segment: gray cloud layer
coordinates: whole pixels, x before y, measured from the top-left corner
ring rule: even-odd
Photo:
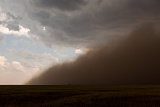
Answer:
[[[159,79],[160,73],[160,37],[160,32],[155,31],[153,26],[149,24],[150,25],[145,25],[142,27],[138,29],[133,32],[128,36],[119,41],[116,41],[101,47],[98,47],[93,50],[89,52],[85,55],[78,58],[75,62],[69,63],[65,63],[60,65],[54,66],[47,70],[39,76],[34,78],[27,83],[27,84],[54,85],[65,85],[69,84],[80,85],[96,85],[123,84],[159,84],[160,82],[160,77]]]
[[[34,4],[38,7],[47,8],[55,8],[59,9],[63,11],[71,11],[75,10],[80,9],[81,4],[82,5],[86,5],[86,2],[83,0],[33,0]]]
[[[4,20],[0,20],[0,24],[7,27],[9,30],[19,31],[20,27],[19,29],[19,22],[18,22],[20,19],[20,17],[18,17],[11,13],[7,11],[1,11],[0,9],[0,17],[4,17]]]
[[[136,26],[147,22],[151,22],[159,26],[160,10],[160,4],[159,0],[120,0],[122,1],[116,0],[59,0],[24,0],[26,1],[15,0],[15,2],[8,0],[2,0],[0,5],[7,10],[23,18],[16,24],[20,24],[30,29],[32,33],[38,36],[46,45],[51,46],[57,44],[66,45],[64,46],[70,45],[68,46],[75,45],[84,45],[95,44],[103,42],[107,42],[106,41],[129,32]],[[47,31],[43,31],[43,27],[45,27]],[[9,4],[13,6],[8,7]]]

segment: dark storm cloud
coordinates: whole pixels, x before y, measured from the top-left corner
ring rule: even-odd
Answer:
[[[50,8],[48,9],[52,8],[56,8],[59,9],[63,11],[73,11],[81,8],[82,5],[86,5],[88,3],[86,1],[82,0],[34,0],[35,5],[39,7],[46,8]]]
[[[156,84],[160,83],[160,77],[159,79],[160,73],[160,32],[156,31],[152,24],[147,24],[141,27],[140,27],[135,30],[129,35],[122,39],[118,41],[112,42],[103,46],[94,48],[89,52],[85,55],[81,56],[74,62],[69,63],[65,63],[55,66],[52,67],[44,72],[40,75],[34,78],[27,83],[27,84],[31,84],[60,85],[70,84],[83,85],[97,85],[104,84],[102,85],[117,84]]]
[[[85,45],[83,44],[90,45],[105,42],[116,37],[118,37],[131,31],[131,29],[138,25],[140,25],[147,22],[151,22],[158,26],[160,25],[160,4],[159,0],[25,0],[21,1],[17,0],[13,1],[9,0],[0,1],[0,6],[17,16],[22,17],[19,19],[12,18],[16,20],[15,25],[8,25],[8,28],[18,30],[18,24],[19,24],[26,28],[30,29],[30,33],[37,36],[46,44],[49,46],[55,45],[71,46],[76,44],[79,45]],[[45,27],[46,31],[43,30],[43,27]]]
[[[35,7],[36,8],[40,9],[40,11],[36,11],[34,19],[40,22],[42,26],[45,26],[48,34],[43,35],[39,34],[36,34],[40,36],[44,42],[52,45],[54,43],[58,43],[62,44],[67,45],[67,44],[72,45],[76,43],[81,45],[85,43],[91,44],[108,40],[108,38],[111,38],[115,36],[119,36],[123,31],[123,34],[130,31],[135,26],[146,22],[150,22],[154,23],[158,25],[159,24],[160,12],[160,2],[157,0],[120,0],[122,1],[116,0],[106,0],[108,1],[101,0],[97,1],[95,0],[91,1],[87,1],[87,3],[82,9],[77,12],[71,10],[77,9],[74,7],[78,7],[83,4],[84,4],[84,1],[78,0],[72,0],[68,1],[64,0],[57,1],[53,0],[41,0],[37,1],[34,1]],[[55,10],[54,10],[50,7],[56,7],[62,10],[68,10],[59,12]]]
[[[12,13],[23,18],[20,20],[16,19],[19,24],[26,28],[30,29],[30,33],[37,36],[42,41],[49,46],[55,45],[71,46],[76,44],[79,45],[83,45],[85,44],[90,45],[108,41],[108,40],[113,38],[118,37],[129,32],[136,26],[147,22],[151,22],[158,26],[159,26],[160,22],[160,4],[159,0],[25,0],[21,1],[17,0],[13,1],[9,0],[0,1],[0,6],[8,9]],[[18,28],[18,26],[13,26],[13,29]],[[46,31],[43,30],[43,27],[45,27]]]

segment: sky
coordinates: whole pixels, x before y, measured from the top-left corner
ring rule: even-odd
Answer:
[[[159,28],[160,20],[160,0],[93,0],[0,0],[0,84],[23,84],[29,79],[42,72],[49,67],[53,65],[60,64],[66,61],[72,62],[80,55],[82,55],[95,46],[107,43],[115,39],[123,38],[123,36],[128,35],[137,27],[146,23],[151,23],[155,26],[155,30]]]

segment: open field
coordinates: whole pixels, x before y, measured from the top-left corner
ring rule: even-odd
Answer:
[[[68,85],[64,86],[0,86],[0,107],[82,107],[86,106],[87,107],[116,107],[114,106],[123,107],[156,107],[160,106],[160,86],[156,85],[152,86],[148,85],[149,86],[134,86],[136,85],[128,86],[77,86]]]

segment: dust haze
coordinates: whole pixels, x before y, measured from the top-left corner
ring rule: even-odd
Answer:
[[[45,71],[41,74],[30,80],[25,84],[32,85],[65,85],[69,84],[76,85],[116,85],[121,84],[119,85],[128,84],[159,84],[160,82],[160,34],[155,28],[152,24],[145,24],[145,25],[138,27],[132,31],[133,32],[128,35],[124,36],[118,40],[112,41],[111,42],[104,45],[93,47],[90,51],[76,59],[76,61],[72,62],[65,62],[65,63],[54,66]]]

